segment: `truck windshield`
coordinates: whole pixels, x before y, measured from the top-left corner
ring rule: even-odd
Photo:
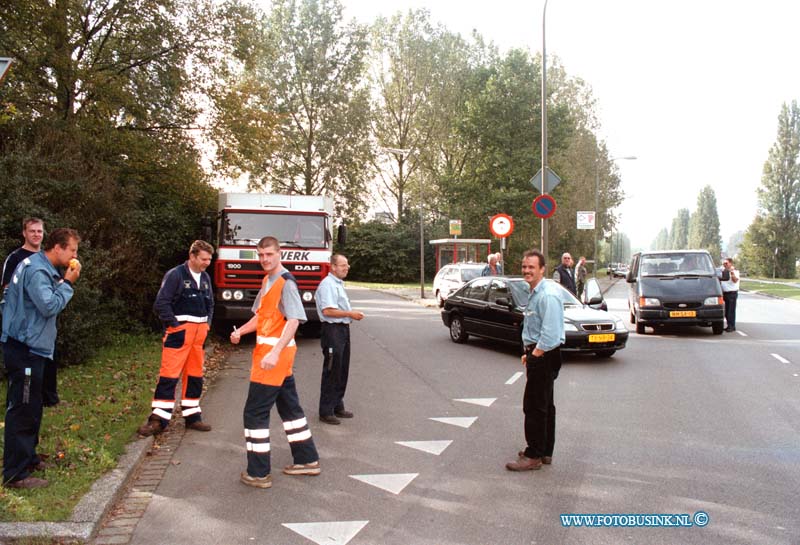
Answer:
[[[272,236],[278,239],[282,245],[314,248],[327,248],[327,241],[324,216],[282,213],[236,212],[223,212],[220,233],[220,243],[224,245],[254,245],[265,236]]]
[[[641,276],[675,276],[694,275],[713,276],[715,273],[709,254],[694,252],[688,252],[685,253],[646,254],[642,256],[641,271]]]

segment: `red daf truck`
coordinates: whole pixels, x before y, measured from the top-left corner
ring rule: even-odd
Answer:
[[[256,252],[256,244],[263,236],[274,236],[280,241],[282,265],[296,277],[308,320],[304,328],[306,334],[317,334],[319,330],[319,318],[316,311],[314,297],[317,286],[328,273],[333,244],[333,199],[323,196],[291,195],[254,193],[219,193],[218,251],[213,273],[215,292],[215,322],[246,321],[252,316],[251,309],[265,273],[259,263]],[[338,233],[339,241],[343,242],[344,230],[341,226]]]

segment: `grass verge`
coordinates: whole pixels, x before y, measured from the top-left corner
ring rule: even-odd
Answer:
[[[136,428],[148,412],[160,362],[161,343],[158,335],[131,335],[119,337],[96,357],[82,365],[59,369],[58,390],[61,404],[44,410],[38,452],[50,455],[45,477],[51,482],[47,488],[35,490],[19,490],[0,488],[0,522],[67,521],[76,504],[98,478],[115,466],[127,443],[131,441]],[[0,392],[0,427],[4,427],[7,389],[4,384]]]
[[[374,282],[354,281],[346,280],[348,286],[355,286],[373,289],[393,289],[397,290],[406,289],[419,289],[419,282],[413,283],[380,283]],[[425,283],[425,290],[433,290],[433,284],[431,283]]]
[[[740,282],[741,288],[752,292],[756,292],[788,299],[800,300],[800,288],[783,283],[784,282],[795,284],[800,284],[800,281],[796,279],[792,280],[771,280],[752,278],[742,278]]]

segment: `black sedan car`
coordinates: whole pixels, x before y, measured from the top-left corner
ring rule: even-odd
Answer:
[[[472,335],[521,345],[521,331],[523,320],[523,310],[528,300],[529,286],[521,277],[478,277],[463,286],[446,300],[442,313],[443,323],[449,328],[451,340],[462,344]],[[593,353],[599,357],[611,357],[616,351],[624,348],[628,337],[628,331],[623,321],[604,310],[606,306],[596,280],[590,278],[586,285],[587,304],[583,303],[565,289],[560,287],[564,304],[565,344],[561,347],[563,351]]]

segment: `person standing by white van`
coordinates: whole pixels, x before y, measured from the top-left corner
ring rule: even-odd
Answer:
[[[725,315],[726,325],[725,332],[731,332],[736,331],[735,322],[736,324],[736,310],[739,287],[739,272],[734,268],[733,259],[728,256],[723,262],[723,269],[729,273],[729,279],[720,281],[721,286],[723,293],[723,297],[725,309]]]

